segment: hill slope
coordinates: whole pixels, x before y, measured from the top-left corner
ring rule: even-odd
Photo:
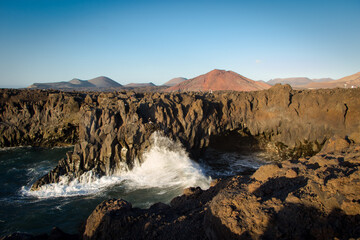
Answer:
[[[100,88],[120,87],[122,86],[122,85],[115,81],[107,77],[101,76],[96,78],[94,78],[87,81],[95,86],[95,87]]]
[[[184,81],[188,80],[187,78],[179,77],[178,78],[174,78],[170,80],[163,84],[163,86],[170,86],[168,87],[174,86]]]
[[[223,90],[246,91],[250,91],[261,90],[270,88],[270,85],[262,82],[257,82],[247,78],[239,74],[232,71],[218,70],[216,69],[205,74],[182,82],[174,86],[167,89],[167,91],[196,91]]]
[[[279,83],[282,84],[288,84],[292,86],[303,85],[307,84],[311,82],[314,82],[310,79],[305,77],[296,77],[292,78],[278,78],[270,80],[267,83],[271,85],[274,85]]]
[[[148,83],[131,83],[124,85],[124,87],[133,88],[142,88],[149,87],[153,87],[157,86],[153,83],[152,82]]]
[[[360,72],[353,74],[342,78],[337,80],[322,82],[315,82],[309,83],[305,85],[301,85],[298,87],[305,88],[313,89],[324,88],[334,88],[338,87],[341,88],[345,88],[360,87]]]
[[[82,80],[75,78],[67,82],[63,81],[64,82],[42,83],[35,83],[28,87],[28,88],[35,89],[59,89],[63,90],[82,89],[89,89],[89,90],[102,88],[100,89],[109,88],[114,88],[121,87],[122,85],[111,79],[107,77],[101,76],[99,77],[88,80]]]
[[[329,82],[334,80],[330,78],[328,78],[310,79],[306,77],[295,77],[291,78],[278,78],[270,80],[267,83],[271,85],[274,85],[279,83],[282,84],[288,84],[294,87],[302,86],[312,83]]]

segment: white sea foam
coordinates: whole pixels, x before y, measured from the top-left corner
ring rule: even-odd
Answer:
[[[31,146],[16,146],[14,147],[0,147],[0,152],[4,151],[8,151],[20,149],[29,149],[33,147]]]
[[[200,166],[189,158],[188,154],[180,144],[169,139],[156,132],[152,136],[153,144],[149,151],[143,155],[144,162],[140,165],[135,166],[133,170],[122,175],[122,177],[125,181],[125,185],[131,188],[150,188],[155,187],[159,188],[180,187],[186,188],[192,186],[199,186],[204,189],[208,189],[211,179],[205,176]]]
[[[76,196],[94,194],[101,191],[102,191],[108,187],[121,183],[121,178],[116,176],[104,176],[99,178],[94,175],[93,172],[89,171],[81,176],[81,177],[74,180],[70,181],[65,177],[61,179],[59,183],[56,183],[44,185],[37,191],[30,191],[30,187],[23,187],[21,192],[25,195],[41,198],[62,197]]]
[[[153,144],[150,148],[143,156],[143,164],[138,163],[131,171],[119,173],[109,176],[98,177],[90,171],[82,175],[80,178],[70,181],[66,177],[62,178],[60,182],[55,184],[50,184],[42,186],[39,191],[30,191],[29,187],[22,187],[22,194],[39,198],[64,197],[95,194],[103,191],[113,186],[123,184],[125,188],[130,190],[152,188],[184,188],[192,186],[199,186],[204,189],[208,189],[211,179],[205,176],[199,165],[191,160],[181,144],[173,141],[159,133],[154,133],[151,138]]]

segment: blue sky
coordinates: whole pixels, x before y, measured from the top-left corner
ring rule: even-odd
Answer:
[[[360,0],[311,0],[295,1],[285,0],[189,1],[164,1],[58,0],[0,0],[0,87],[24,87],[36,82],[68,81],[73,78],[88,79],[102,75],[107,76],[123,84],[134,82],[152,82],[159,85],[172,78],[181,76],[191,78],[215,69],[232,70],[254,80],[267,80],[279,77],[307,77],[314,78],[329,77],[337,79],[360,71]]]

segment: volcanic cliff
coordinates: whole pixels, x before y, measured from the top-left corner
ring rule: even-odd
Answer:
[[[1,109],[0,142],[1,146],[35,145],[44,146],[75,143],[74,151],[67,154],[67,158],[60,161],[57,167],[34,184],[34,190],[45,184],[58,181],[61,176],[77,177],[90,170],[101,176],[123,171],[128,167],[132,168],[135,159],[141,160],[142,153],[150,146],[150,135],[155,131],[163,132],[167,136],[182,143],[195,160],[206,147],[217,142],[235,142],[227,136],[235,134],[238,145],[250,146],[254,149],[262,149],[286,159],[315,154],[319,151],[323,143],[335,134],[354,136],[359,132],[360,100],[359,89],[348,89],[308,91],[293,91],[289,85],[277,85],[268,90],[253,92],[230,92],[209,94],[193,93],[178,94],[121,92],[115,93],[90,93],[86,94],[38,91],[2,90],[3,99]]]
[[[338,89],[294,91],[289,85],[276,85],[268,90],[249,92],[181,93],[149,93],[119,92],[105,93],[91,92],[85,93],[32,90],[1,90],[0,147],[26,145],[50,146],[75,143],[74,151],[68,153],[66,158],[60,161],[57,167],[36,182],[31,189],[36,190],[44,184],[59,181],[60,176],[78,177],[87,171],[93,171],[99,175],[111,174],[115,171],[125,171],[125,167],[131,168],[136,158],[141,159],[141,155],[151,145],[150,136],[155,130],[182,143],[195,159],[208,146],[221,144],[244,147],[246,151],[263,150],[287,160],[262,167],[251,176],[239,176],[218,181],[207,192],[195,187],[185,190],[185,195],[173,199],[170,205],[156,204],[147,210],[132,208],[130,203],[123,200],[110,200],[100,204],[89,218],[83,230],[83,238],[88,239],[150,239],[223,239],[243,238],[262,239],[276,238],[319,239],[360,237],[359,222],[360,206],[358,183],[360,179],[359,163],[360,141],[360,89]]]
[[[305,158],[266,165],[260,168],[251,176],[238,176],[214,182],[212,187],[205,191],[195,187],[184,190],[184,195],[174,198],[169,205],[159,203],[155,204],[148,209],[133,208],[130,202],[120,199],[113,199],[105,201],[99,204],[87,220],[83,232],[83,239],[190,239],[290,239],[354,239],[360,237],[360,185],[360,143],[352,143],[342,138],[332,138],[320,153],[310,158]]]

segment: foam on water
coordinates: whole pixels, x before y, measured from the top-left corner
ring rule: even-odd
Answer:
[[[81,176],[80,178],[69,181],[67,177],[62,178],[59,183],[48,184],[43,186],[37,191],[31,191],[29,186],[23,187],[21,191],[23,195],[35,197],[40,198],[65,197],[77,196],[94,194],[102,191],[109,187],[116,185],[122,182],[121,177],[115,176],[109,176],[97,177],[93,172],[89,171]]]
[[[179,188],[184,188],[192,186],[199,186],[204,189],[209,188],[211,178],[205,176],[200,166],[191,160],[181,144],[173,141],[159,133],[155,132],[151,137],[152,145],[149,149],[143,156],[143,164],[137,163],[135,167],[130,171],[117,173],[111,176],[98,177],[91,171],[84,174],[79,178],[71,181],[66,177],[62,178],[59,183],[44,185],[37,191],[30,191],[30,186],[23,187],[21,191],[23,195],[41,198],[64,197],[95,194],[103,191],[113,186],[122,184],[127,189],[132,190],[150,188],[168,189]]]

